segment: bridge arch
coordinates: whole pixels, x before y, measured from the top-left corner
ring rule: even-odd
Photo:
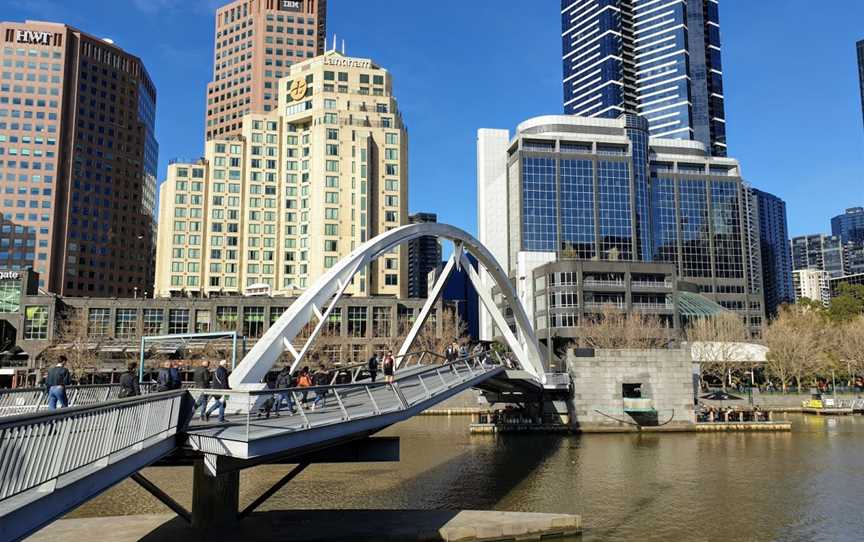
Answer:
[[[454,268],[463,267],[477,290],[481,302],[489,312],[521,367],[541,383],[545,383],[546,377],[541,350],[527,314],[506,274],[494,257],[480,242],[464,230],[443,223],[423,223],[402,226],[379,235],[361,245],[331,268],[313,285],[304,291],[270,327],[232,372],[229,382],[232,388],[239,389],[260,387],[262,380],[286,350],[293,356],[292,371],[303,361],[306,353],[325,324],[328,316],[355,274],[383,254],[414,239],[431,236],[453,242],[454,250],[443,272],[430,292],[426,303],[399,351],[402,355],[408,351],[442,290],[444,284]],[[474,256],[504,294],[505,301],[513,313],[517,326],[518,338],[510,329],[489,293],[483,288],[478,275],[466,256],[466,252]],[[313,317],[317,319],[316,326],[299,352],[291,343]]]

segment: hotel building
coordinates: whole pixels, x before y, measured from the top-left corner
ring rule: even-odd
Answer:
[[[159,234],[157,249],[156,294],[160,296],[240,294],[253,286],[276,295],[293,295],[313,284],[324,272],[362,243],[385,231],[407,223],[407,131],[392,93],[392,75],[369,59],[348,57],[331,50],[323,55],[291,66],[279,85],[279,108],[269,113],[247,114],[241,119],[241,136],[207,140],[204,158],[195,163],[172,163],[160,191]],[[407,290],[405,248],[397,248],[357,274],[346,291],[354,295],[389,295],[405,297]]]

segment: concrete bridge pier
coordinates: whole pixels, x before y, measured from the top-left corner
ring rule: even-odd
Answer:
[[[239,520],[239,490],[240,474],[238,470],[212,475],[206,466],[204,458],[194,460],[192,507],[191,515],[193,527],[200,529],[210,529],[214,527],[222,527],[236,524]]]

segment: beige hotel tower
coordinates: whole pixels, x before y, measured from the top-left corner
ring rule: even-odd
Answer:
[[[273,112],[244,115],[240,135],[207,140],[204,158],[197,163],[171,164],[160,190],[155,295],[160,296],[199,296],[239,294],[266,286],[273,295],[295,295],[312,284],[329,268],[363,242],[383,232],[407,223],[407,132],[392,93],[391,74],[368,59],[348,57],[333,50],[322,55],[293,65],[278,85],[278,108]],[[357,275],[346,291],[355,295],[406,295],[407,277],[403,248],[386,255]]]

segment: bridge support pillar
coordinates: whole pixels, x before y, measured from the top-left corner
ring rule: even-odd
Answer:
[[[199,529],[206,529],[233,524],[238,521],[239,493],[239,470],[216,475],[211,474],[203,459],[195,459],[193,474],[192,515],[192,525]]]

